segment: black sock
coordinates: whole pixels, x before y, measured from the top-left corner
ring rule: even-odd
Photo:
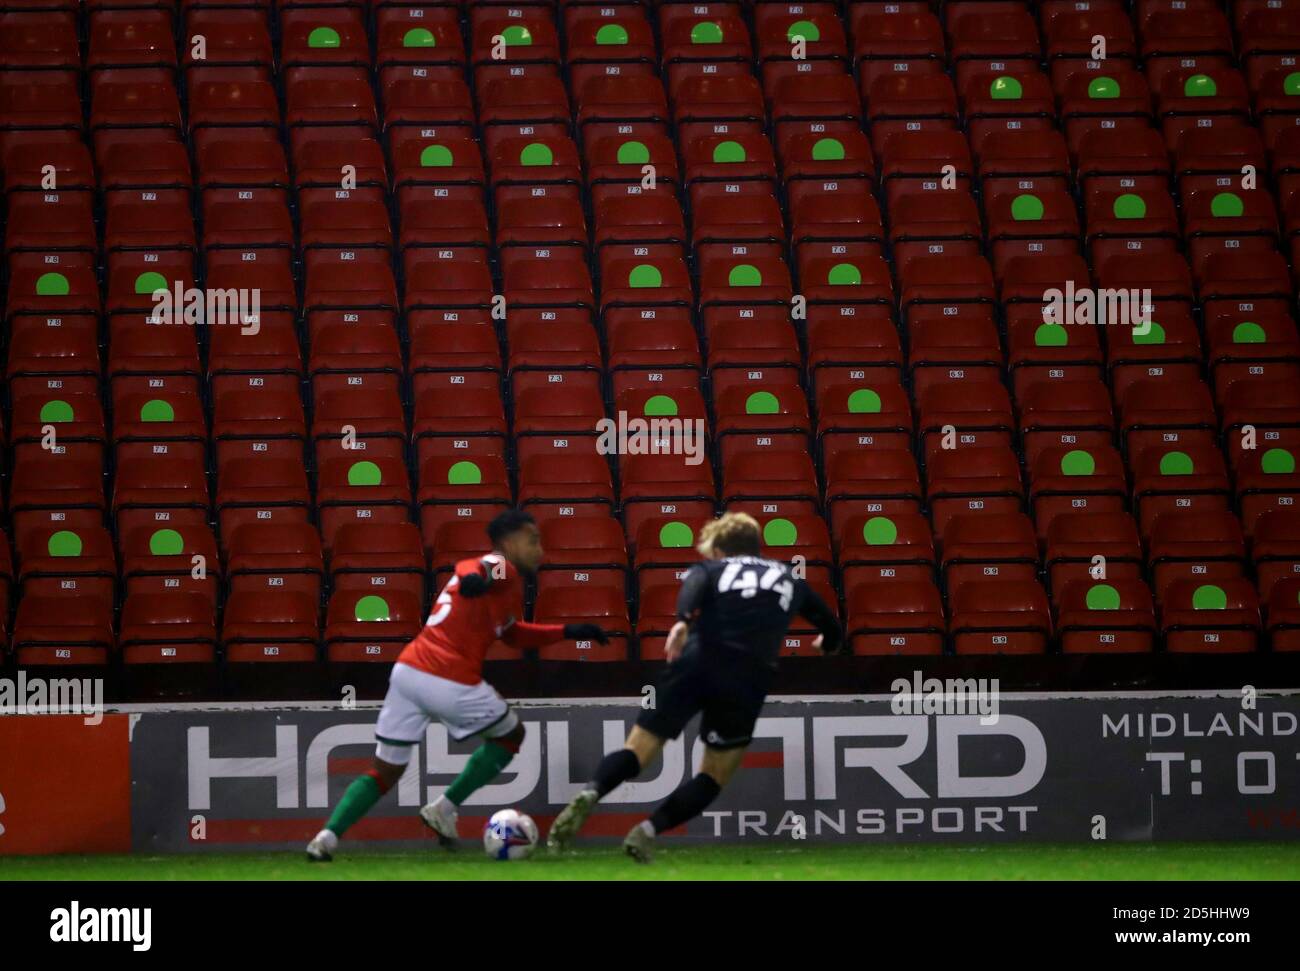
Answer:
[[[624,748],[607,754],[600,763],[589,786],[596,790],[601,798],[622,783],[637,776],[642,771],[638,758],[630,749]]]
[[[701,773],[677,788],[655,811],[649,819],[657,834],[675,828],[700,814],[720,794],[721,788],[711,776]]]

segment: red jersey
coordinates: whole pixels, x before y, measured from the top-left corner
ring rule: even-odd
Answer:
[[[523,581],[515,567],[500,553],[492,552],[481,557],[456,562],[455,572],[438,597],[423,629],[403,650],[397,661],[442,678],[470,685],[480,683],[483,659],[492,643],[499,639],[512,646],[522,648],[549,643],[563,637],[563,626],[523,623]],[[479,596],[467,599],[460,592],[461,579],[471,573],[478,573],[492,579],[487,591]]]

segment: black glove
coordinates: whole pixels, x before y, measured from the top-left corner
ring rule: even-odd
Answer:
[[[580,623],[576,624],[566,624],[563,630],[564,638],[578,640],[593,640],[603,645],[608,643],[609,636],[599,625],[587,623]]]
[[[491,576],[475,572],[461,576],[459,588],[461,596],[472,599],[481,596],[487,592],[491,585]]]

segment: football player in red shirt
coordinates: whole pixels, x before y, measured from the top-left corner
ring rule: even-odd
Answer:
[[[544,558],[538,527],[530,513],[512,509],[494,518],[486,528],[493,550],[483,556],[459,561],[420,633],[404,648],[393,668],[388,691],[376,725],[377,748],[372,769],[352,782],[321,832],[306,847],[310,861],[330,861],[342,834],[365,814],[401,777],[430,720],[440,721],[457,742],[476,736],[484,739],[457,778],[436,801],[421,808],[419,815],[445,846],[456,840],[457,807],[473,792],[492,781],[518,752],[526,732],[516,713],[480,675],[484,656],[495,639],[522,650],[564,639],[608,641],[605,631],[595,624],[546,625],[523,622],[523,577],[533,575]]]

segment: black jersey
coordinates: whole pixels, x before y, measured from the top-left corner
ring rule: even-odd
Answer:
[[[677,603],[677,619],[693,622],[684,653],[728,659],[742,658],[774,667],[784,638],[795,613],[812,621],[823,634],[827,652],[838,646],[840,627],[832,611],[802,578],[795,578],[789,563],[755,556],[736,556],[694,564],[684,578]]]

